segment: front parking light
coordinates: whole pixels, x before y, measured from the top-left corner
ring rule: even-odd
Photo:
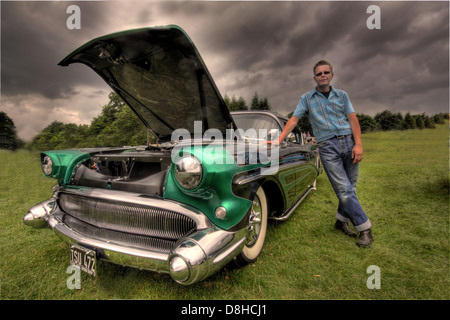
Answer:
[[[226,215],[227,215],[227,211],[225,207],[220,206],[215,209],[215,216],[220,219],[225,219]]]

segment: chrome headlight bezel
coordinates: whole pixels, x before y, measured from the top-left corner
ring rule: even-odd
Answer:
[[[182,188],[189,190],[193,190],[197,188],[201,184],[203,177],[203,168],[200,160],[192,155],[188,155],[181,158],[175,163],[174,170],[174,175],[177,182]]]
[[[53,163],[52,159],[48,156],[46,156],[42,158],[41,162],[41,166],[42,170],[46,176],[51,176],[51,175],[53,171]]]

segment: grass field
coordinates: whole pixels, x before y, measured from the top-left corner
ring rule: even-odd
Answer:
[[[227,267],[204,281],[188,287],[177,285],[169,276],[119,266],[99,261],[97,278],[82,275],[81,289],[69,290],[67,286],[69,259],[69,249],[50,229],[32,229],[22,224],[22,218],[30,207],[50,197],[53,180],[44,177],[41,172],[38,155],[23,150],[15,152],[0,151],[0,235],[1,239],[0,276],[0,300],[40,300],[55,299],[68,300],[91,299],[196,300],[266,300],[405,299],[421,300],[430,299],[449,300],[449,127],[442,124],[435,129],[367,133],[363,135],[365,158],[361,165],[358,193],[361,202],[372,222],[375,241],[371,247],[365,249],[357,247],[354,240],[333,229],[337,201],[325,174],[318,179],[318,190],[310,194],[287,222],[270,224],[264,250],[257,262],[242,269]],[[368,289],[367,282],[371,274],[366,271],[372,265],[378,266],[380,271],[380,289]]]

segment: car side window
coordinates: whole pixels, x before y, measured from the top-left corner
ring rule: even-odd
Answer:
[[[302,138],[302,134],[300,129],[297,125],[285,139],[287,142],[300,144],[303,145],[304,143],[304,139]],[[283,127],[286,125],[287,121],[283,119],[280,119],[283,125]]]
[[[263,114],[245,113],[240,114],[233,114],[233,118],[236,124],[239,129],[243,130],[244,136],[255,137],[259,139],[268,139],[271,134],[273,134],[273,130],[281,132],[282,130],[276,120],[272,117]],[[261,133],[264,136],[260,136]]]

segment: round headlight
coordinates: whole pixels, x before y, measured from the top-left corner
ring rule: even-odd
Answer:
[[[50,176],[53,170],[53,164],[51,159],[49,156],[45,156],[42,160],[41,167],[42,165],[42,169],[45,175]]]
[[[180,159],[175,165],[175,177],[178,183],[184,188],[190,190],[195,189],[200,183],[202,179],[203,172],[202,171],[202,166],[199,160],[193,156],[187,156]]]

